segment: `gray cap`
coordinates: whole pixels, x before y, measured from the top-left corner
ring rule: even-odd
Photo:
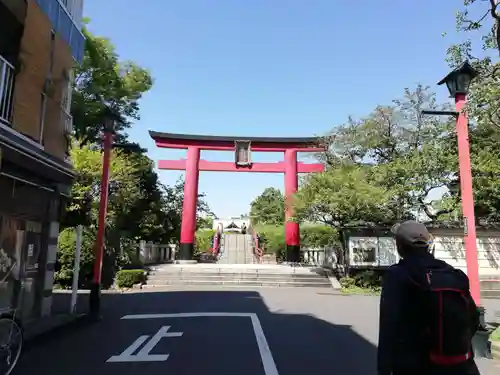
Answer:
[[[406,221],[402,223],[393,226],[392,231],[395,235],[397,241],[400,241],[405,244],[410,246],[421,247],[428,246],[432,240],[432,238],[426,227],[421,223],[414,221]]]

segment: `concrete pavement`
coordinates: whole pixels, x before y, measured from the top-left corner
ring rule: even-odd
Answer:
[[[132,293],[103,295],[104,321],[92,325],[78,328],[50,338],[26,351],[14,373],[18,375],[38,373],[56,375],[124,375],[142,373],[156,375],[167,373],[184,374],[232,375],[237,372],[244,375],[318,375],[326,373],[337,375],[366,375],[375,374],[378,309],[378,297],[333,295],[322,289],[259,289],[253,291],[203,288],[205,290],[190,290],[140,291]],[[478,361],[483,375],[492,375],[499,372],[494,363]]]

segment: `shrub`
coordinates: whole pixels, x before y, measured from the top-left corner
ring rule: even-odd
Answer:
[[[339,280],[340,285],[344,289],[357,289],[372,292],[379,292],[381,289],[381,284],[382,278],[380,273],[372,270],[368,270],[366,271],[362,271],[358,273],[351,277],[344,277]]]
[[[58,284],[63,288],[70,287],[72,283],[76,244],[76,236],[74,228],[67,228],[62,231],[59,236],[57,260],[54,278],[54,283]],[[91,282],[93,270],[94,256],[93,247],[95,239],[95,234],[85,228],[82,237],[82,243],[80,259],[79,286],[86,286]]]
[[[116,277],[116,283],[117,287],[122,288],[130,288],[137,284],[141,284],[145,282],[145,272],[141,269],[128,269],[126,270],[121,270],[117,272]]]
[[[350,277],[344,277],[340,279],[339,282],[341,284],[342,288],[347,289],[352,288],[356,286],[356,281],[354,278]]]
[[[196,232],[195,247],[195,254],[198,254],[208,252],[213,246],[213,239],[216,231],[211,229],[201,229]]]
[[[380,288],[381,284],[381,275],[378,273],[372,270],[367,270],[369,271],[363,271],[354,276],[356,286],[366,289],[375,289]]]
[[[285,235],[284,226],[280,225],[260,225],[256,227],[256,230],[259,235],[261,244],[260,245],[261,249],[263,246],[265,254],[275,254],[279,258],[285,251]]]
[[[61,288],[67,288],[71,287],[72,283],[76,244],[76,236],[74,228],[67,228],[59,233],[58,251],[54,277],[54,283],[60,285]],[[93,271],[93,266],[95,257],[94,252],[94,247],[96,235],[96,230],[91,228],[84,228],[82,235],[82,243],[80,261],[79,284],[79,288],[89,288],[92,281]],[[130,258],[127,256],[122,257],[108,245],[103,257],[102,274],[102,283],[104,288],[110,287],[114,280],[116,271],[130,263]]]
[[[301,240],[301,248],[322,248],[326,246],[332,246],[338,243],[338,234],[335,228],[325,225],[308,224],[300,226]],[[266,254],[275,254],[277,259],[284,260],[286,247],[285,240],[285,227],[282,225],[257,225],[255,229],[259,235]]]

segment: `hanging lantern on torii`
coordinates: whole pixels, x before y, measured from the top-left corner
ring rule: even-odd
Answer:
[[[252,164],[251,159],[251,141],[247,140],[236,140],[235,143],[235,162],[237,167],[251,167]]]

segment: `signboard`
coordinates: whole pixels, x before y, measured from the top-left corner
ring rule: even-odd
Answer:
[[[377,237],[349,237],[349,255],[350,265],[357,266],[373,266],[377,265],[377,248],[378,246],[377,241]]]
[[[394,238],[392,237],[378,237],[378,258],[379,266],[385,267],[386,266],[390,266],[398,262],[399,262],[399,256]]]
[[[398,262],[399,258],[394,238],[390,236],[382,237],[371,236],[361,237],[362,236],[356,237],[354,236],[349,238],[348,246],[349,254],[349,265],[355,267],[387,267]]]

